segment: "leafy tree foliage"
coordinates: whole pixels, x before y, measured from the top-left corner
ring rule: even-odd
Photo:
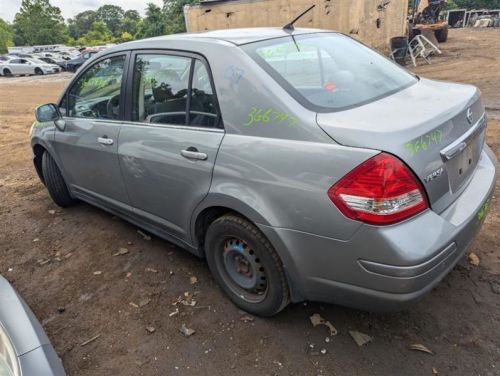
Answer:
[[[161,8],[157,6],[153,3],[148,3],[147,5],[145,18],[140,22],[137,33],[136,38],[145,38],[157,36],[164,34],[165,24],[165,16]]]
[[[128,18],[134,21],[139,22],[141,18],[139,12],[135,10],[131,9],[124,12],[124,18]]]
[[[49,0],[22,0],[21,8],[15,16],[14,23],[14,40],[16,44],[25,44],[29,45],[46,44],[54,44],[66,42],[67,37],[67,32],[63,17],[59,8],[51,5]]]
[[[500,7],[500,0],[451,0],[456,4],[457,8],[478,9],[484,9],[482,8],[491,9],[499,9]]]
[[[94,22],[98,19],[97,12],[92,10],[89,10],[79,13],[72,19],[68,19],[68,32],[70,36],[76,39],[80,38],[82,36],[90,30]]]
[[[121,34],[121,26],[124,16],[124,10],[119,6],[106,4],[97,9],[97,18],[105,23],[107,27],[112,33],[115,37]]]
[[[4,53],[8,52],[7,47],[12,46],[13,44],[13,31],[11,25],[10,25],[2,19],[0,17],[0,53]]]
[[[185,24],[184,13],[183,9],[185,5],[198,4],[200,0],[163,0],[163,10],[165,14],[166,23],[165,30],[166,34],[178,33],[186,31]]]
[[[141,19],[141,18],[139,14],[136,10],[129,10],[125,11],[124,16],[121,27],[122,33],[128,33],[133,37],[137,32],[139,23]]]
[[[86,46],[90,46],[102,44],[105,44],[113,40],[113,37],[111,32],[103,21],[98,20],[93,23],[91,29],[85,34],[77,40],[76,39],[76,44]]]

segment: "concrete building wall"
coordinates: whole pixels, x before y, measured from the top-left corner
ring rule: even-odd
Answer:
[[[408,0],[292,0],[240,0],[238,1],[223,1],[192,6],[186,6],[184,10],[187,29],[193,32],[218,29],[248,27],[277,26],[283,26],[314,3],[315,8],[296,23],[296,27],[310,27],[337,30],[350,35],[377,49],[387,50],[390,37],[405,35],[406,28],[406,18],[408,6]]]

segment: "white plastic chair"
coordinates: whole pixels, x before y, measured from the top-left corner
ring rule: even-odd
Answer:
[[[431,55],[436,54],[434,53],[442,54],[441,50],[425,36],[419,34],[414,37],[409,43],[408,52],[412,60],[414,66],[417,67],[417,58],[421,57],[429,64],[431,64]]]

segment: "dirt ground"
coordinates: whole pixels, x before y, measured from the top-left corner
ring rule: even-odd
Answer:
[[[500,375],[500,209],[498,183],[496,195],[482,231],[471,249],[480,259],[480,266],[473,266],[465,259],[424,299],[405,311],[387,314],[375,314],[334,306],[312,303],[291,305],[275,318],[244,321],[242,314],[225,298],[212,279],[204,262],[158,238],[145,240],[134,226],[84,203],[63,211],[54,205],[32,167],[28,134],[35,106],[56,99],[69,78],[69,73],[55,76],[11,78],[0,78],[0,273],[12,282],[39,318],[70,375],[438,375]],[[489,112],[487,142],[500,158],[500,29],[479,30],[451,29],[449,42],[442,45],[443,55],[435,58],[432,65],[423,65],[416,69],[416,73],[433,78],[467,82],[480,86]],[[326,327],[312,327],[308,317],[318,312],[337,327],[339,334],[326,342]],[[359,348],[349,335],[349,330],[357,330],[373,337],[373,341]],[[186,292],[195,293],[195,307],[172,304]],[[416,343],[423,344],[433,351],[434,355],[410,350],[408,346]],[[197,331],[190,338],[183,337],[179,330],[182,324]],[[113,256],[121,246],[130,252],[120,256]],[[100,336],[85,346],[80,345],[95,336]],[[170,317],[177,307],[181,313]],[[191,276],[199,281],[191,285]]]

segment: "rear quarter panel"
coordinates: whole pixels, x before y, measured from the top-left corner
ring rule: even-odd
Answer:
[[[211,187],[208,195],[196,212],[209,205],[227,206],[239,211],[257,223],[277,227],[293,229],[341,239],[348,239],[361,224],[343,216],[327,196],[328,189],[340,178],[360,163],[378,153],[378,151],[339,146],[316,124],[316,113],[306,109],[298,103],[245,53],[238,47],[221,43],[204,52],[211,67],[226,133],[217,157]]]

